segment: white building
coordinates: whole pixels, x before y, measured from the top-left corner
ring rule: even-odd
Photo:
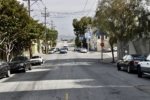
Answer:
[[[96,51],[101,51],[102,48],[100,44],[102,43],[102,36],[97,36],[97,34],[93,34],[91,39],[90,40],[90,49]],[[103,44],[104,42],[104,48],[110,48],[110,45],[108,41],[109,41],[109,37],[106,35],[104,35],[104,39]]]

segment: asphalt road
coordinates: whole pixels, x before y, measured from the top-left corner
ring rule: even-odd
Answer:
[[[86,53],[81,53],[70,50],[67,54],[59,54],[59,53],[43,55],[46,60],[44,64],[40,66],[33,66],[31,71],[27,71],[27,73],[16,73],[12,74],[10,78],[4,78],[0,79],[0,100],[150,100],[150,77],[146,76],[143,78],[138,78],[136,73],[129,74],[124,71],[118,71],[116,66],[104,63],[99,62],[100,55],[91,53],[92,54]],[[105,58],[108,55],[104,55]]]

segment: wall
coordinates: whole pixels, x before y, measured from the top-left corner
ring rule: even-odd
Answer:
[[[110,48],[109,39],[110,38],[105,35],[104,38],[104,47],[102,48]],[[98,35],[97,37],[97,51],[101,51],[102,47],[100,46],[102,39],[101,41],[101,36],[98,40]]]
[[[129,44],[129,54],[141,54],[148,55],[150,52],[150,39],[143,39],[145,38],[135,41],[131,42],[130,40]]]

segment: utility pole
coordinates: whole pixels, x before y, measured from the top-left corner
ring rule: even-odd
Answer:
[[[90,50],[90,45],[91,33],[90,34],[91,30],[91,25],[88,25],[88,53]]]
[[[88,47],[88,51],[89,53],[90,41],[90,40],[92,36],[91,30],[91,26],[89,24],[87,27],[87,33],[85,33],[86,42]]]
[[[32,45],[31,44],[33,43],[31,43],[29,48],[30,58],[32,58]],[[28,0],[28,13],[30,17],[30,0]]]
[[[53,30],[53,21],[51,19],[51,30]]]
[[[30,6],[30,0],[23,0],[24,1],[28,1],[28,13],[30,17],[30,10],[31,12],[30,8],[34,3],[38,1],[38,0],[37,1],[33,0],[31,0],[32,1],[36,1],[31,5]],[[32,48],[31,44],[29,48],[30,58],[32,57]]]
[[[46,10],[47,10],[46,6],[44,9],[44,13],[40,13],[42,14],[42,17],[44,17],[44,23],[46,28],[46,24],[47,24],[46,21],[46,17],[49,17],[49,12],[48,14]],[[46,33],[46,29],[45,30],[45,34],[44,32],[45,38],[45,55],[47,52],[47,46]]]
[[[56,25],[55,27],[52,19],[51,21],[51,25],[50,23],[51,27],[51,30],[55,30]]]

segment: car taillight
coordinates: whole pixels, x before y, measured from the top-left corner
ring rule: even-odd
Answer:
[[[134,61],[133,60],[134,64],[138,64],[140,62],[138,61]]]

